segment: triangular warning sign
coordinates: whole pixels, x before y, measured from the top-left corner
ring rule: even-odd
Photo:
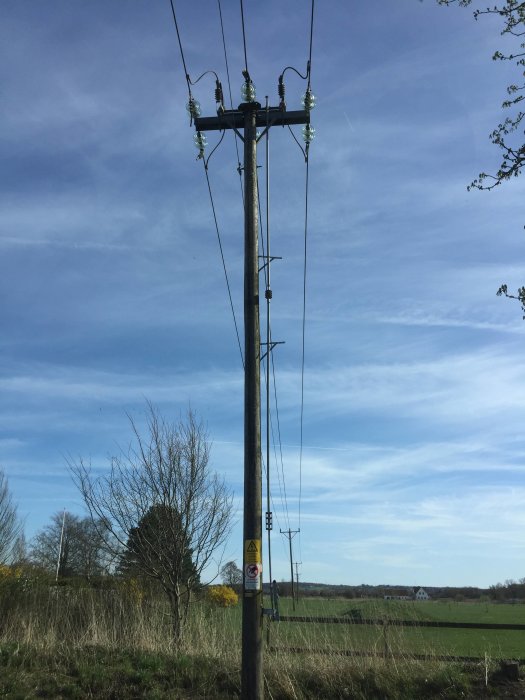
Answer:
[[[257,542],[256,544],[256,542],[252,540],[249,544],[246,551],[249,552],[258,552]]]

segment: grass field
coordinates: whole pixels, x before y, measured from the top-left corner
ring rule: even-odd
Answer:
[[[239,698],[240,685],[241,605],[228,609],[215,608],[204,601],[195,603],[182,648],[175,650],[170,643],[170,619],[163,599],[137,601],[109,591],[53,589],[45,588],[13,596],[0,596],[0,697],[13,699],[52,698],[96,698],[102,700],[218,698]],[[299,646],[308,651],[300,654],[264,649],[265,680],[268,697],[277,700],[296,700],[350,698],[357,700],[421,700],[425,698],[461,699],[503,696],[485,689],[485,678],[496,669],[496,656],[525,656],[525,631],[512,641],[508,635],[499,641],[485,639],[491,632],[467,631],[454,638],[458,631],[388,628],[388,647],[395,657],[347,657],[335,652],[344,649],[384,652],[384,639],[381,627],[274,622],[270,626],[270,646]],[[525,606],[472,604],[411,603],[313,598],[301,600],[296,614],[339,617],[358,608],[366,618],[431,619],[503,622],[524,620]],[[483,662],[467,666],[439,660],[438,654],[466,653],[483,656]],[[427,661],[412,661],[409,655],[414,652],[429,655]],[[281,613],[291,612],[290,600],[281,599]]]

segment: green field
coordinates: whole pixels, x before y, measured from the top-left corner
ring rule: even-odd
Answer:
[[[319,650],[324,649],[385,652],[385,647],[393,653],[468,656],[484,658],[486,653],[490,658],[525,658],[525,631],[501,630],[415,628],[379,625],[344,625],[324,623],[282,622],[271,624],[270,637],[272,645],[285,647],[296,646]],[[496,604],[492,603],[418,602],[305,598],[299,601],[294,614],[290,599],[280,599],[280,613],[284,615],[342,617],[350,617],[351,611],[359,610],[363,618],[378,620],[405,620],[525,624],[525,605]]]

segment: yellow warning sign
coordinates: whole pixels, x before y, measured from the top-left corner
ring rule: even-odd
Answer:
[[[246,564],[250,563],[254,563],[256,564],[262,562],[261,549],[261,540],[250,539],[252,540],[245,540],[244,555],[244,560]]]

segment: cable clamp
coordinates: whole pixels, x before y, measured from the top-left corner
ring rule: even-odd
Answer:
[[[272,530],[273,528],[273,514],[271,511],[267,511],[266,514],[266,530]]]

